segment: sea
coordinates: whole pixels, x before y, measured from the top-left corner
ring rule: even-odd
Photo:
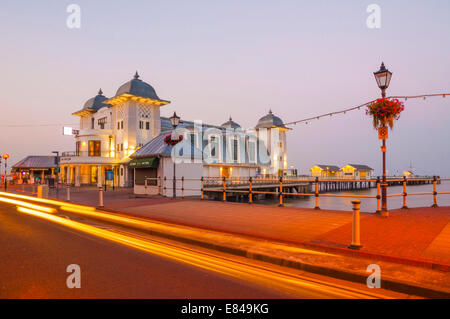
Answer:
[[[377,200],[373,198],[329,197],[319,197],[319,207],[322,209],[331,210],[352,211],[352,206],[351,201],[357,199],[361,201],[361,212],[375,213],[377,208]],[[407,205],[409,208],[420,207],[430,207],[433,203],[433,194],[428,195],[411,195],[407,196]],[[309,197],[295,199],[285,198],[283,204],[287,207],[291,207],[314,208],[315,204],[315,196],[307,196]],[[360,195],[377,196],[377,188],[371,188],[369,189],[333,192],[329,192],[330,194],[345,195]],[[426,184],[424,185],[407,185],[407,193],[433,193],[433,184]],[[403,207],[403,195],[396,197],[388,197],[387,202],[388,210],[397,209]],[[437,195],[437,200],[438,206],[450,206],[450,194]],[[442,181],[437,187],[437,192],[450,192],[450,181]],[[403,186],[399,186],[389,186],[387,192],[389,194],[403,194]],[[279,205],[279,199],[266,199],[260,200],[257,203],[271,205]]]

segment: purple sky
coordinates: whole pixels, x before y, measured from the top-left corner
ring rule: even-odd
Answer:
[[[13,164],[27,155],[47,155],[53,150],[65,151],[74,150],[73,138],[61,135],[63,124],[78,123],[78,118],[70,116],[101,88],[109,97],[138,70],[142,79],[154,86],[160,98],[171,100],[172,104],[162,108],[162,115],[169,116],[175,109],[182,118],[190,120],[200,119],[211,124],[222,124],[230,116],[243,127],[252,127],[270,108],[286,122],[350,107],[378,97],[380,93],[372,73],[378,69],[382,60],[394,74],[387,95],[410,95],[426,93],[450,93],[450,1],[445,1],[176,1],[3,1],[0,7],[1,71],[0,153],[8,152],[11,156],[9,163]],[[371,126],[371,120],[362,110],[297,126],[288,135],[288,165],[294,165],[304,174],[314,164],[335,164],[358,163],[370,165],[379,173],[381,158],[377,133]],[[417,174],[437,174],[450,177],[450,153],[449,140],[450,96],[423,100],[407,101],[405,111],[388,139],[388,167],[391,174],[400,173],[412,164]],[[66,8],[71,2],[81,5],[81,29],[68,29]],[[381,6],[381,29],[368,29],[366,7],[373,2]],[[59,124],[52,126],[9,127],[5,125],[36,125]]]

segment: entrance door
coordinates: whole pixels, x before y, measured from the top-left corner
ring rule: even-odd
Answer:
[[[97,184],[98,182],[98,166],[91,166],[90,169],[90,183],[93,184]]]

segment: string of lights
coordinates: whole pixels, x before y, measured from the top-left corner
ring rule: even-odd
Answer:
[[[360,110],[361,108],[369,105],[376,101],[376,99],[353,107],[352,107],[338,111],[323,114],[291,122],[285,123],[285,125],[295,125],[301,123],[307,124],[314,120],[319,120],[320,118],[329,117],[340,114],[345,114],[348,112],[356,110]],[[428,97],[437,97],[442,96],[444,99],[448,95],[450,95],[450,93],[442,93],[440,94],[427,94],[411,96],[391,96],[386,99],[403,99],[406,101],[409,99],[415,99],[422,98],[424,101]]]
[[[340,114],[345,114],[348,112],[361,109],[363,107],[367,106],[376,101],[376,99],[353,107],[352,107],[338,111],[323,114],[291,122],[285,123],[285,125],[295,125],[299,123],[303,123],[308,124],[308,122],[315,120],[319,120],[320,118],[329,117]],[[441,96],[444,98],[448,95],[450,95],[450,93],[441,93],[439,94],[427,94],[411,96],[391,96],[386,98],[391,99],[403,99],[406,101],[409,99],[416,99],[421,98],[425,100],[428,97],[437,97]],[[80,124],[30,124],[6,125],[0,124],[0,127],[34,127],[57,126],[77,126]]]

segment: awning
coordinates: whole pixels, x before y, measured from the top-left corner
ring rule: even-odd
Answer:
[[[133,168],[157,168],[159,163],[159,158],[154,157],[152,158],[144,158],[134,159],[129,162],[128,165]]]

